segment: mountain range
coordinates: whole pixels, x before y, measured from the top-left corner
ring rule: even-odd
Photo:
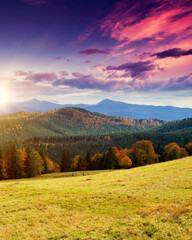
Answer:
[[[62,105],[46,101],[40,101],[36,99],[33,99],[28,101],[16,103],[8,103],[6,107],[0,107],[0,113],[13,113],[22,111],[33,112],[45,112],[66,107],[75,107],[82,108],[91,112],[97,112],[105,115],[110,116],[124,117],[134,119],[158,119],[166,121],[170,121],[179,120],[186,118],[192,118],[192,108],[182,108],[170,106],[164,106],[144,105],[132,104],[118,101],[114,101],[109,99],[105,99],[98,103],[94,105],[86,104],[76,104],[74,105],[70,104],[66,104]]]

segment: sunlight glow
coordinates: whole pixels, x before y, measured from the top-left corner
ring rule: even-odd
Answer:
[[[8,101],[8,94],[5,88],[0,88],[0,105],[2,105]]]

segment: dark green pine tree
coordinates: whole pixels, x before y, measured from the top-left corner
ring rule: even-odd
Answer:
[[[26,151],[25,167],[25,171],[26,177],[30,178],[38,176],[39,174],[36,162],[36,154],[34,150],[29,146],[28,145],[25,151]]]
[[[31,177],[30,161],[30,157],[32,150],[32,148],[28,145],[25,150],[26,154],[25,164],[24,168],[26,177],[29,178]]]
[[[87,152],[86,157],[86,161],[87,169],[90,170],[91,170],[91,152],[90,148]]]
[[[41,146],[39,151],[39,155],[41,156],[43,163],[43,169],[42,173],[44,174],[49,173],[49,171],[46,158],[47,156],[45,149],[43,146]]]
[[[64,148],[62,156],[62,160],[60,168],[61,168],[61,172],[66,172],[71,170],[72,160],[70,156],[69,152],[66,148],[65,150]]]
[[[4,172],[3,165],[4,162],[3,157],[3,152],[1,146],[0,147],[0,180],[5,178],[4,177],[3,170]]]
[[[87,166],[86,161],[86,159],[84,154],[82,151],[79,156],[77,167],[79,171],[83,171],[87,169],[86,166],[87,168],[86,164]]]
[[[187,137],[183,140],[183,144],[182,147],[185,147],[190,141],[188,137]]]
[[[17,179],[15,178],[20,178],[20,171],[19,164],[18,153],[17,148],[15,143],[12,143],[10,147],[10,162],[8,166],[8,173],[10,178]]]
[[[116,156],[112,147],[111,147],[107,150],[109,151],[104,152],[103,156],[102,157],[102,168],[104,169],[108,169],[119,168],[118,164],[118,160]]]

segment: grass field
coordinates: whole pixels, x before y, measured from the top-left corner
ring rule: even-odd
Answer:
[[[128,170],[120,170],[93,172],[92,176],[90,172],[85,172],[85,177],[80,173],[75,173],[74,177],[71,173],[63,174],[53,174],[34,179],[13,180],[3,181],[0,182],[0,240],[4,239],[8,240],[12,239],[25,240],[31,239],[39,240],[44,239],[48,240],[71,239],[161,239],[192,239],[192,157]]]

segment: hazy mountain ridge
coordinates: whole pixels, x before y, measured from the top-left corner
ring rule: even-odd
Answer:
[[[6,108],[0,108],[0,113],[12,113],[21,111],[34,112],[39,112],[37,111],[45,112],[56,109],[59,109],[65,107],[77,107],[85,109],[92,112],[97,112],[109,116],[113,116],[124,117],[134,119],[159,119],[167,121],[182,120],[180,119],[188,118],[192,117],[192,108],[182,108],[170,106],[162,106],[144,105],[132,104],[106,99],[103,100],[97,104],[93,105],[85,104],[78,104],[74,105],[70,104],[64,104],[64,105],[53,103],[46,101],[40,101],[36,99],[33,99],[28,101],[19,103],[9,103]]]

